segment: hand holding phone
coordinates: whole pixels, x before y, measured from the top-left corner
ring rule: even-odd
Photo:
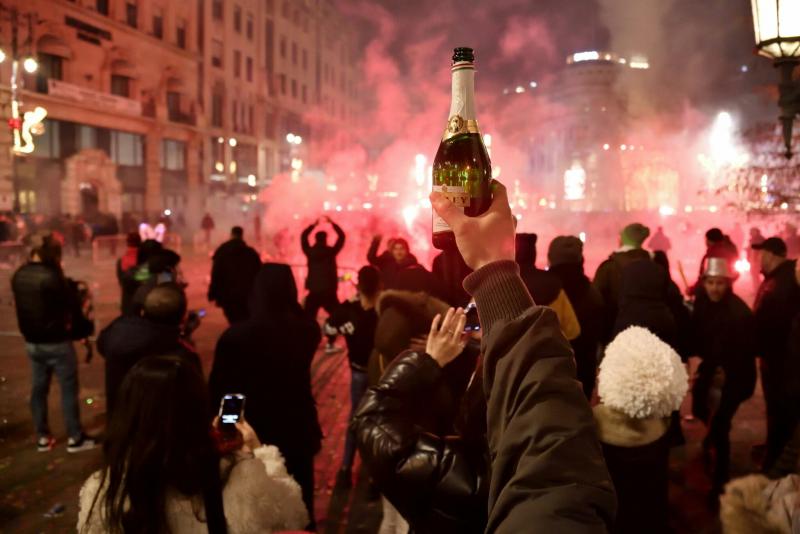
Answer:
[[[226,394],[221,399],[219,411],[219,427],[221,432],[226,433],[236,433],[236,423],[243,419],[245,399],[245,396],[241,394]]]
[[[466,321],[464,329],[464,333],[472,333],[477,332],[481,330],[479,318],[476,304],[472,301],[465,309]]]

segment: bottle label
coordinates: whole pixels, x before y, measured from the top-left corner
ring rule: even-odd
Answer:
[[[449,118],[442,140],[447,140],[457,135],[471,133],[479,133],[478,125],[476,120],[468,120],[459,115],[454,115]]]
[[[438,192],[442,194],[458,208],[462,210],[470,205],[470,196],[462,186],[439,185],[435,185],[431,188],[434,192]],[[450,227],[434,210],[433,215],[433,233],[446,232],[452,231]]]

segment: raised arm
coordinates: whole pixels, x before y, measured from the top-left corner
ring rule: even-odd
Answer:
[[[311,233],[318,223],[316,221],[302,231],[301,238],[301,246],[304,254],[308,255],[311,249],[311,246],[309,242],[309,237]]]
[[[476,271],[465,280],[465,287],[475,298],[483,330],[484,388],[487,399],[487,435],[492,462],[487,532],[515,533],[529,531],[532,525],[540,532],[606,532],[613,520],[616,498],[596,434],[591,410],[576,379],[574,357],[552,310],[535,306],[520,277],[514,258],[514,228],[505,188],[493,181],[493,203],[487,212],[477,217],[467,217],[442,195],[434,193],[431,198],[434,208],[453,229],[458,247],[467,264]]]
[[[333,229],[337,236],[337,239],[333,247],[334,249],[334,253],[337,254],[341,251],[344,246],[345,242],[345,234],[341,227],[337,224],[329,219],[331,223]]]
[[[378,267],[379,265],[379,260],[377,252],[381,242],[382,236],[376,235],[372,239],[367,255],[368,262],[373,266]]]

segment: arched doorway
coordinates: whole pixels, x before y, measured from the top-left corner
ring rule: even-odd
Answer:
[[[95,218],[99,211],[99,195],[97,187],[93,184],[89,182],[81,182],[79,186],[81,203],[81,214],[86,218]]]
[[[61,212],[65,214],[88,216],[111,215],[119,220],[121,213],[121,200],[122,186],[116,176],[116,165],[103,150],[96,149],[85,149],[68,158],[65,163],[65,176],[62,182],[61,199]]]

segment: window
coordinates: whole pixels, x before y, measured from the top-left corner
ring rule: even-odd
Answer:
[[[212,40],[211,47],[211,54],[212,58],[211,61],[213,66],[217,67],[222,68],[223,64],[223,45],[221,41],[214,39],[216,40]]]
[[[233,129],[234,131],[238,131],[239,127],[238,106],[238,102],[234,99],[232,103],[233,125]]]
[[[233,25],[236,33],[241,33],[242,27],[242,12],[241,7],[237,5],[234,9]]]
[[[254,19],[252,14],[248,13],[247,17],[246,28],[246,35],[247,39],[252,41],[254,36]]]
[[[76,137],[77,143],[76,150],[81,150],[89,148],[98,148],[98,133],[97,128],[85,125],[77,125],[77,132]]]
[[[129,98],[130,96],[130,83],[131,79],[127,76],[119,75],[112,74],[111,79],[111,94],[119,96]]]
[[[300,12],[297,10],[295,10],[293,14],[293,21],[295,25],[300,26],[301,20]]]
[[[254,106],[250,105],[248,109],[248,132],[252,134],[254,130]]]
[[[111,130],[111,158],[117,165],[134,166],[143,166],[143,139],[141,135],[121,131]]]
[[[293,42],[291,46],[291,52],[292,64],[296,66],[298,62],[298,48],[297,44]]]
[[[126,3],[126,22],[130,27],[134,28],[138,28],[138,6],[135,1],[127,0]]]
[[[109,0],[95,0],[95,8],[97,11],[99,13],[107,16],[109,13]]]
[[[290,15],[289,1],[284,0],[284,1],[282,5],[282,15],[283,17],[288,19]]]
[[[163,11],[159,6],[154,9],[152,24],[153,24],[152,29],[153,36],[159,39],[163,39]]]
[[[307,70],[308,66],[308,53],[307,49],[304,48],[302,51],[302,66],[303,70]]]
[[[285,74],[281,74],[280,73],[279,78],[280,91],[282,95],[286,95],[287,84],[286,83],[286,76]]]
[[[182,117],[181,108],[181,102],[180,93],[172,91],[168,91],[166,97],[167,95],[167,103],[168,117],[170,121],[180,121]]]
[[[246,60],[246,78],[248,82],[252,82],[253,80],[253,58],[251,57],[247,57]]]
[[[271,15],[274,11],[274,0],[267,0],[265,1],[266,7],[266,12]]]
[[[284,59],[286,59],[287,55],[287,44],[285,36],[280,38],[280,43],[279,47],[280,51],[280,57]]]
[[[241,52],[237,50],[233,53],[234,69],[234,77],[239,78],[241,77]]]
[[[303,83],[301,92],[302,94],[302,100],[303,104],[306,104],[307,102],[307,86],[304,84]]]
[[[185,170],[185,143],[181,141],[169,139],[162,139],[160,159],[161,168],[165,170]]]
[[[219,20],[223,20],[224,16],[224,7],[223,0],[212,0],[212,15],[214,19]]]
[[[291,79],[291,91],[292,97],[296,99],[298,96],[297,85],[297,81],[293,79],[292,81]]]
[[[212,126],[220,128],[223,127],[223,119],[224,97],[221,92],[215,92],[212,96],[212,105],[211,122]]]
[[[187,45],[187,20],[183,18],[178,20],[176,31],[176,43],[178,47],[182,49],[186,49]]]
[[[265,118],[265,136],[269,139],[275,139],[276,133],[276,124],[277,118],[275,110],[269,110]]]
[[[36,90],[41,93],[47,93],[48,89],[48,79],[63,80],[63,64],[64,60],[62,57],[50,54],[40,53],[38,60],[39,67],[36,74]]]
[[[36,138],[36,147],[32,155],[35,157],[55,159],[61,158],[60,143],[60,122],[55,120],[45,119],[44,124],[44,130],[42,134]]]

